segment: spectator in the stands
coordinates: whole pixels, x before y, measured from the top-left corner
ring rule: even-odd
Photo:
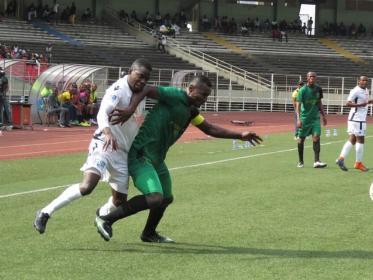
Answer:
[[[312,35],[313,25],[313,21],[312,17],[310,17],[307,22],[307,35],[310,36]]]
[[[209,19],[208,19],[206,14],[204,14],[201,20],[203,31],[208,31],[210,28],[210,23]]]
[[[55,114],[59,114],[59,120],[58,125],[63,128],[65,127],[69,127],[70,126],[69,121],[70,123],[69,116],[69,110],[61,105],[58,99],[58,89],[56,88],[52,90],[52,95],[51,93],[48,97],[47,108],[47,112],[48,116],[54,115]]]
[[[157,27],[161,25],[162,23],[162,17],[159,12],[158,12],[155,17],[155,24]]]
[[[60,6],[58,2],[56,1],[54,5],[53,4],[52,15],[52,20],[55,25],[57,25],[59,20],[60,14]]]
[[[256,32],[260,32],[262,31],[261,28],[262,30],[261,26],[261,22],[258,17],[257,17],[254,22],[254,29]]]
[[[217,31],[221,31],[222,27],[221,20],[219,16],[216,16],[214,19],[214,30]]]
[[[91,84],[91,89],[89,99],[87,109],[89,114],[90,120],[88,121],[92,124],[97,125],[97,114],[99,109],[99,105],[97,101],[97,85],[94,83]]]
[[[27,11],[27,19],[29,22],[33,20],[33,19],[37,17],[36,7],[35,6],[33,2],[28,6]]]
[[[65,8],[61,7],[62,12],[61,13],[60,18],[61,22],[67,23],[69,19],[70,7],[68,6],[64,7]]]
[[[365,38],[366,34],[366,29],[365,27],[361,22],[358,27],[357,32],[358,36],[364,36]]]
[[[15,17],[16,16],[17,6],[17,1],[15,0],[11,0],[8,4],[6,10],[6,14],[9,18],[11,16]]]
[[[51,12],[47,3],[43,8],[42,11],[41,18],[44,20],[49,22],[50,18]]]
[[[232,17],[230,21],[229,22],[228,29],[228,33],[232,34],[236,34],[237,32],[237,24],[235,20],[236,19]]]
[[[305,34],[306,36],[307,27],[305,22],[304,22],[301,28],[302,35],[303,34]]]
[[[185,13],[184,10],[182,10],[180,11],[179,20],[179,24],[181,27],[182,28],[186,28],[187,24],[187,18]]]
[[[180,35],[180,28],[174,21],[171,26],[171,30],[173,31],[174,39],[175,37],[176,36]]]
[[[162,53],[166,53],[165,46],[166,48],[167,43],[167,39],[166,35],[165,35],[161,33],[160,34],[158,38],[158,48]]]
[[[61,93],[58,97],[58,99],[60,103],[63,107],[68,109],[69,113],[70,120],[70,124],[75,125],[79,125],[79,122],[77,118],[77,114],[76,109],[73,105],[72,100],[74,95],[78,94],[77,89],[78,91],[76,83],[72,83],[67,90]]]
[[[249,34],[249,31],[245,24],[243,23],[242,22],[240,29],[241,35],[246,36],[250,35]]]
[[[75,2],[72,2],[70,9],[69,22],[70,24],[74,26],[75,25],[76,13],[76,9],[77,9],[75,5]]]
[[[120,20],[127,22],[128,22],[129,17],[128,16],[128,15],[124,9],[120,10],[118,15]]]
[[[138,21],[137,14],[135,10],[133,10],[131,14],[131,21]]]
[[[46,99],[51,95],[53,94],[53,91],[52,82],[48,81],[46,82],[44,87],[40,93],[41,98]]]
[[[52,48],[52,43],[49,42],[45,49],[45,56],[48,63],[51,63],[52,59],[52,52],[53,46]]]
[[[348,35],[347,34],[347,30],[346,27],[343,22],[340,22],[339,26],[338,27],[338,31],[339,35],[344,36]]]
[[[224,16],[221,18],[222,32],[227,33],[228,31],[228,26],[229,28],[228,23],[228,17],[226,16]]]
[[[357,38],[357,28],[355,24],[356,23],[352,23],[349,27],[348,34],[349,32],[349,36],[356,38]]]
[[[271,23],[269,19],[267,18],[264,22],[264,30],[265,32],[269,32],[270,31]]]
[[[82,21],[89,21],[92,17],[92,13],[90,9],[91,8],[86,8],[86,9],[83,14],[82,17]]]

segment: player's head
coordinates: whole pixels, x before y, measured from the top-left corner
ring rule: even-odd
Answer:
[[[212,85],[210,79],[205,76],[197,76],[193,78],[188,87],[188,94],[190,101],[191,104],[196,106],[198,107],[200,106],[207,101],[208,96],[211,94]]]
[[[93,91],[97,90],[97,86],[94,82],[93,84],[92,82],[91,89]]]
[[[141,92],[145,86],[150,77],[150,72],[152,71],[152,67],[150,63],[145,59],[140,58],[134,61],[131,66],[128,73],[128,83],[130,87],[133,92]]]
[[[300,88],[304,86],[304,82],[303,81],[299,81],[297,85],[298,85],[298,88]]]
[[[308,72],[307,75],[307,82],[309,85],[313,85],[315,83],[317,76],[315,72]]]
[[[366,88],[368,81],[368,77],[366,76],[360,76],[358,83],[359,87],[363,88],[364,89]]]

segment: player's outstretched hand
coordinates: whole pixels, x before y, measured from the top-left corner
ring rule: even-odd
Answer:
[[[241,140],[244,141],[249,141],[254,147],[256,144],[260,144],[263,141],[261,137],[257,135],[253,132],[242,132],[241,136]]]
[[[133,114],[134,113],[131,109],[127,108],[123,109],[117,109],[110,113],[109,116],[110,123],[114,125],[119,124],[123,125]]]

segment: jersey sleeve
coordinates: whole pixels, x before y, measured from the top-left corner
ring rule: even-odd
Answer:
[[[99,129],[102,130],[107,127],[109,127],[109,114],[115,109],[119,102],[120,97],[119,92],[119,88],[115,87],[111,88],[109,88],[106,92],[102,100],[99,111],[97,115],[97,120]]]
[[[303,100],[303,96],[304,88],[301,88],[301,90],[300,88],[296,97],[296,101],[302,103]]]
[[[321,87],[319,87],[319,91],[320,97],[319,98],[320,100],[323,99],[323,91]]]
[[[294,90],[292,94],[292,98],[295,102],[297,99],[297,97],[299,90]]]
[[[184,90],[179,88],[173,87],[157,87],[157,92],[159,96],[159,101],[167,104],[172,105],[176,104],[181,101],[185,101],[186,99],[186,94]]]
[[[357,91],[353,89],[352,89],[349,94],[348,99],[347,97],[347,101],[354,102],[355,104],[356,95]]]

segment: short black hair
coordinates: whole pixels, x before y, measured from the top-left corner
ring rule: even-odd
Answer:
[[[152,71],[152,67],[149,61],[143,58],[138,58],[140,59],[136,59],[132,64],[129,70],[131,71],[132,70],[136,68],[143,67],[147,69],[148,71]]]
[[[190,83],[190,85],[194,85],[196,86],[200,84],[203,84],[209,87],[210,88],[212,88],[212,84],[209,78],[205,76],[201,75],[202,76],[195,76]]]

